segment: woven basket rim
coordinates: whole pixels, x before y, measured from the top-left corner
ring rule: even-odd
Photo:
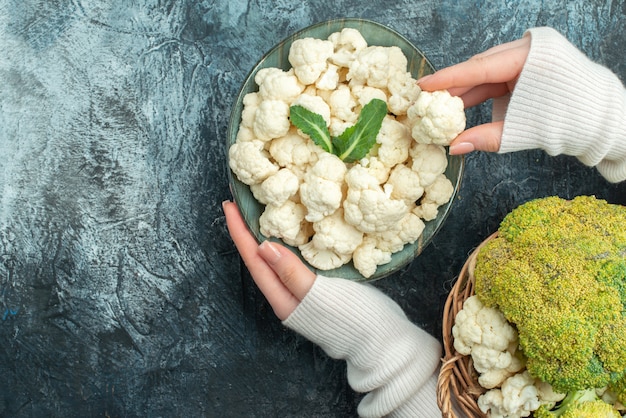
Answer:
[[[442,320],[443,346],[444,354],[437,384],[437,402],[444,418],[457,418],[454,408],[465,417],[472,417],[483,418],[487,416],[478,407],[477,400],[486,390],[478,384],[478,375],[472,366],[471,357],[458,353],[454,347],[454,339],[452,335],[452,329],[456,315],[462,308],[464,301],[474,294],[474,269],[477,255],[484,245],[497,236],[499,232],[495,232],[482,241],[471,253],[465,262],[446,300]]]

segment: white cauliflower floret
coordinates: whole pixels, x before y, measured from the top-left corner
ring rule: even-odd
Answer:
[[[488,347],[503,351],[509,347],[510,343],[517,340],[517,333],[514,328],[510,325],[499,310],[484,305],[477,296],[473,295],[464,301],[462,310],[458,312],[455,318],[455,322],[452,328],[452,333],[454,337],[454,347],[461,354],[470,356],[473,346],[487,343]]]
[[[331,123],[329,127],[329,132],[331,136],[337,137],[341,135],[346,129],[354,125],[354,122],[348,122],[336,117],[331,117]]]
[[[424,195],[424,188],[421,186],[419,174],[402,164],[397,164],[391,171],[388,179],[387,184],[392,186],[391,198],[404,200],[408,204],[414,203]]]
[[[438,213],[439,207],[443,205],[449,201],[454,191],[454,188],[451,182],[444,174],[440,174],[434,182],[424,188],[424,194],[418,206],[413,211],[424,220],[430,220],[435,219]]]
[[[378,266],[390,262],[392,253],[388,251],[384,251],[377,247],[377,239],[366,235],[360,245],[354,251],[352,260],[355,268],[366,278],[371,277],[375,272]]]
[[[400,73],[402,72],[397,72],[394,76],[390,78],[387,88],[390,94],[388,102],[388,107],[389,111],[397,116],[406,114],[408,109],[417,99],[420,94],[421,90],[412,76],[410,72]]]
[[[349,28],[345,28],[338,32],[332,33],[327,39],[332,42],[335,51],[330,59],[330,61],[341,67],[348,67],[349,65],[354,59],[357,53],[367,47],[367,42],[362,35],[357,29]]]
[[[326,70],[321,74],[319,78],[315,83],[315,87],[321,90],[330,91],[336,89],[339,82],[339,67],[333,64],[329,63]]]
[[[240,131],[242,127],[252,128],[254,123],[256,111],[258,107],[262,100],[258,92],[253,92],[245,95],[242,102],[243,105],[241,117]]]
[[[366,85],[355,85],[351,87],[351,92],[358,104],[362,107],[369,103],[373,99],[379,99],[387,103],[388,100],[387,95],[382,89],[368,86]]]
[[[318,155],[324,151],[321,148],[314,144],[312,140],[299,134],[296,128],[292,128],[287,134],[271,141],[269,149],[269,152],[272,157],[280,166],[289,168],[293,171],[299,170],[307,168],[318,160]]]
[[[509,377],[517,373],[525,368],[525,360],[519,351],[517,341],[511,343],[506,351],[500,351],[489,348],[484,345],[475,346],[472,350],[472,359],[476,358],[476,362],[473,363],[476,370],[479,374],[478,381],[481,386],[488,389],[494,388],[499,386]]]
[[[300,199],[307,209],[306,219],[310,222],[315,222],[320,220],[336,211],[341,205],[343,197],[342,185],[347,169],[345,163],[335,155],[328,153],[321,153],[318,160],[304,176],[304,181],[300,187]]]
[[[490,418],[514,418],[527,417],[540,406],[537,389],[534,384],[534,380],[526,371],[510,377],[503,383],[501,389],[493,389],[480,396],[477,402],[479,407],[483,413],[489,413]]]
[[[279,167],[270,160],[268,152],[264,148],[264,142],[257,140],[241,142],[234,143],[229,149],[229,166],[238,179],[249,186],[261,182],[278,171]]]
[[[260,69],[255,76],[255,81],[259,88],[258,95],[264,100],[270,99],[275,100],[282,100],[288,104],[301,94],[305,87],[298,79],[295,75],[293,69],[286,71],[273,67]]]
[[[307,85],[301,94],[307,94],[313,96],[314,96],[318,95],[318,91],[315,85]],[[293,102],[292,103],[293,105]]]
[[[539,379],[535,379],[535,385],[537,389],[538,393],[538,397],[541,404],[548,406],[550,410],[559,402],[565,398],[566,394],[559,393],[555,392],[553,388],[550,384]],[[606,403],[615,403],[615,398],[611,401],[604,399]],[[598,395],[601,396],[600,392]]]
[[[306,85],[315,83],[327,68],[327,60],[334,54],[334,47],[331,41],[313,38],[309,38],[296,39],[292,44],[289,51],[288,59],[294,70],[295,74],[302,83]]]
[[[323,270],[329,270],[340,267],[349,262],[352,258],[352,254],[340,254],[328,249],[321,249],[315,246],[313,240],[307,243],[299,246],[298,247],[303,258],[313,267]]]
[[[356,248],[361,244],[364,234],[353,226],[344,221],[343,210],[340,208],[332,214],[313,224],[313,229],[315,233],[312,239],[313,243],[317,248],[331,250],[338,254],[352,255]]]
[[[468,298],[464,301],[462,309],[456,315],[452,329],[452,333],[454,338],[454,347],[456,351],[463,355],[470,355],[472,347],[482,342],[482,324],[478,323],[477,318],[479,312],[485,307],[476,295]],[[496,317],[496,311],[492,314]]]
[[[340,84],[336,90],[331,93],[328,103],[331,110],[331,115],[346,122],[356,122],[358,115],[355,110],[358,104],[353,95],[349,87],[344,84]]]
[[[484,306],[477,296],[473,295],[465,300],[462,310],[458,312],[455,318],[455,323],[452,328],[452,334],[454,338],[454,347],[460,354],[471,355],[475,369],[480,373],[479,382],[483,387],[490,388],[498,386],[506,379],[523,368],[524,364],[516,354],[518,342],[518,336],[516,331],[506,320],[501,312],[494,308]]]
[[[296,246],[301,245],[309,240],[312,233],[311,228],[306,226],[306,222],[304,218],[307,210],[302,205],[290,200],[288,200],[280,205],[267,205],[264,210],[259,219],[260,231],[264,236],[280,238],[288,245]]]
[[[424,188],[424,195],[422,201],[425,202],[434,203],[438,206],[441,206],[449,201],[454,191],[454,187],[451,182],[444,174],[440,174],[433,183],[429,185]]]
[[[416,172],[420,175],[421,183],[423,187],[429,186],[431,184],[438,178],[440,174],[444,173],[447,167],[448,163],[446,152],[443,146],[431,144],[420,144],[414,142],[409,150],[409,154],[412,160],[412,170]]]
[[[381,162],[390,168],[407,160],[412,142],[413,142],[406,126],[395,120],[392,116],[386,115],[382,122],[381,128],[376,138],[376,142],[380,145],[377,151],[377,156]]]
[[[508,413],[505,409],[503,405],[503,395],[500,389],[493,389],[486,392],[479,397],[477,401],[478,406],[483,413],[487,414],[488,412],[490,418],[509,418]]]
[[[256,109],[255,116],[252,128],[258,140],[266,141],[286,135],[291,126],[289,118],[289,105],[283,101],[279,100],[263,100]]]
[[[298,178],[290,169],[282,168],[276,173],[267,178],[259,185],[254,185],[250,186],[254,196],[260,203],[264,204],[281,205],[297,193],[299,189],[300,183]]]
[[[235,142],[244,142],[248,141],[257,140],[253,130],[251,128],[241,125],[237,133],[235,140]]]
[[[377,247],[383,251],[387,251],[393,253],[400,251],[407,244],[412,244],[422,235],[425,225],[421,219],[413,213],[409,212],[402,219],[398,224],[397,228],[375,234],[374,235],[377,240]]]
[[[336,89],[340,84],[338,84],[338,86],[331,90],[326,90],[319,88],[315,88],[315,94],[320,97],[328,104],[330,101],[330,96]]]
[[[419,205],[412,209],[412,213],[413,213],[420,218],[426,221],[432,220],[436,218],[439,212],[439,206],[433,203],[429,202],[420,203]]]
[[[455,137],[465,129],[466,121],[463,102],[459,97],[451,96],[447,91],[441,90],[440,91],[428,92],[422,91],[415,102],[407,110],[407,115],[412,126],[411,136],[418,142],[430,144],[449,145]]]
[[[348,171],[345,177],[348,188],[347,196],[343,203],[345,220],[365,233],[382,232],[392,228],[409,212],[409,208],[403,200],[390,199],[378,182],[376,178],[369,174],[366,168],[357,164]]]
[[[299,232],[294,239],[289,239],[283,238],[283,241],[288,245],[293,247],[297,247],[305,244],[309,242],[314,233],[311,223],[304,220],[301,225]]]
[[[365,84],[372,87],[383,88],[387,88],[390,78],[393,78],[397,72],[406,73],[408,61],[406,57],[400,48],[396,46],[387,47],[379,46],[369,46],[359,52],[354,60],[350,63],[349,70],[347,77],[351,84]]]
[[[371,157],[366,157],[360,160],[359,164],[367,169],[367,172],[372,176],[376,178],[379,184],[383,184],[388,180],[390,172],[390,167],[382,163],[379,157],[375,156],[369,156]]]
[[[292,106],[294,105],[298,105],[303,107],[314,113],[316,113],[322,116],[326,123],[326,126],[329,126],[331,122],[331,111],[329,105],[325,102],[323,98],[307,94],[301,94],[292,102]]]

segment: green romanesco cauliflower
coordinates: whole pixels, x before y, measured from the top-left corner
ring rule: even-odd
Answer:
[[[549,410],[545,405],[533,412],[533,418],[621,418],[621,414],[610,404],[599,399],[594,389],[588,389],[579,391],[573,392],[566,397],[556,408]]]
[[[626,339],[626,208],[593,197],[583,196],[569,201],[554,197],[539,199],[523,204],[505,217],[500,226],[498,236],[483,247],[477,259],[475,271],[475,293],[485,305],[498,308],[517,329],[521,350],[527,358],[527,369],[532,376],[549,383],[560,393],[571,393],[579,390],[621,384],[616,392],[625,398]]]

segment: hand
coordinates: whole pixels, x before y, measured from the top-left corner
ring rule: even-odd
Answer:
[[[526,36],[518,40],[496,46],[482,53],[476,55],[464,62],[445,68],[420,79],[418,83],[423,90],[430,91],[447,89],[453,95],[460,96],[466,107],[471,107],[491,98],[496,98],[504,96],[512,92],[526,60],[530,49],[530,36]],[[473,127],[464,131],[451,143],[450,154],[463,154],[476,150],[495,152],[499,150],[500,146],[504,122],[498,121]]]
[[[279,319],[284,320],[291,314],[313,285],[316,275],[303,264],[299,257],[285,247],[273,242],[265,241],[259,245],[248,229],[235,203],[226,201],[223,206],[229,232],[246,266],[250,272],[256,284],[270,304]]]

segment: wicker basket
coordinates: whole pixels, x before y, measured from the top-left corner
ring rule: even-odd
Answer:
[[[498,236],[496,232],[483,241],[470,255],[466,261],[445,303],[443,315],[443,335],[444,355],[443,362],[438,380],[437,393],[438,403],[444,418],[457,418],[452,405],[454,404],[458,413],[463,413],[463,417],[485,417],[478,407],[477,402],[478,397],[487,390],[479,385],[477,380],[478,376],[472,365],[470,356],[461,355],[454,349],[453,342],[452,329],[456,315],[462,308],[464,301],[474,294],[474,278],[473,274],[477,255],[481,248],[490,240]]]

